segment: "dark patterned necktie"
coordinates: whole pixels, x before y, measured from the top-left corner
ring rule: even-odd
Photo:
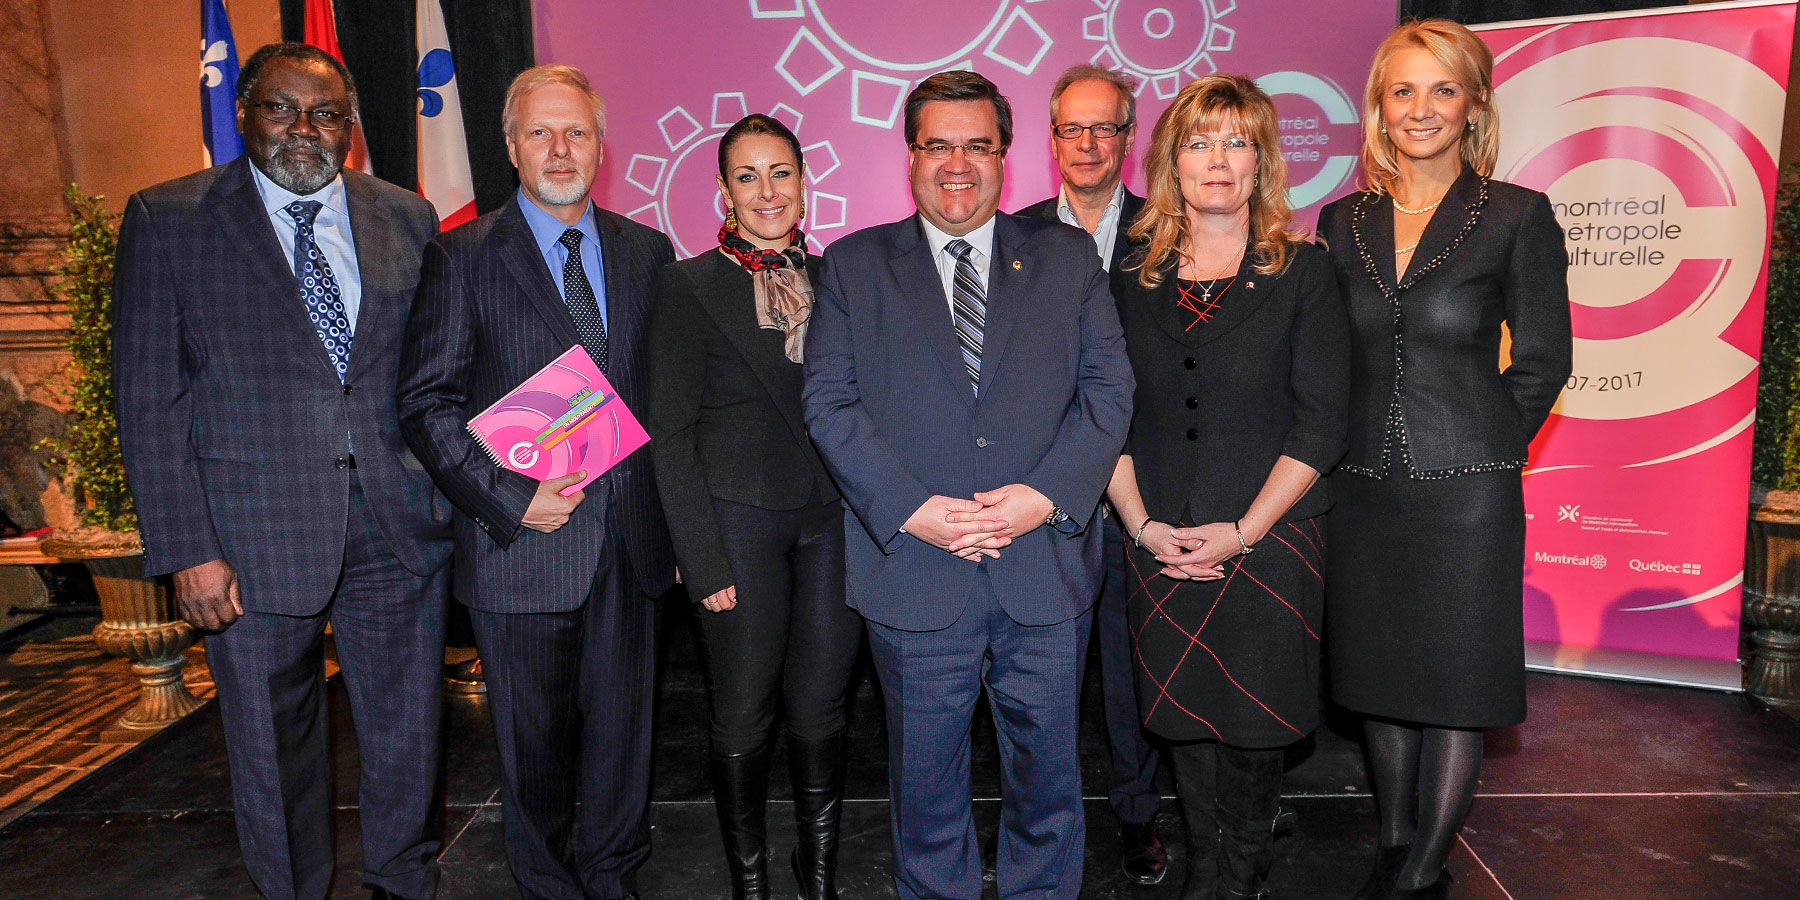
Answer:
[[[341,383],[347,379],[347,365],[353,337],[339,285],[324,254],[315,239],[314,221],[323,204],[312,200],[298,200],[284,207],[284,211],[294,220],[297,230],[294,252],[294,267],[301,295],[313,324]]]
[[[558,242],[568,250],[563,279],[564,298],[578,329],[582,343],[600,370],[604,372],[608,370],[608,339],[604,323],[591,285],[586,275],[581,259],[580,246],[583,234],[578,229],[570,228],[561,235]]]
[[[971,379],[973,389],[978,392],[985,316],[985,292],[972,259],[973,247],[959,237],[947,243],[946,247],[956,258],[952,289],[953,322],[958,337],[965,366]]]

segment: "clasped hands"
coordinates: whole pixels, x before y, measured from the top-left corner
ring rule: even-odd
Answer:
[[[1244,552],[1237,538],[1237,524],[1229,522],[1220,522],[1191,527],[1178,527],[1152,520],[1145,525],[1139,537],[1142,545],[1153,553],[1157,561],[1165,565],[1159,574],[1172,579],[1208,581],[1223,578],[1223,561]]]
[[[977,562],[984,558],[998,558],[1002,548],[1043,524],[1054,508],[1054,502],[1029,485],[1015,483],[975,494],[971,500],[934,495],[918,508],[902,526],[906,533],[966,560]]]

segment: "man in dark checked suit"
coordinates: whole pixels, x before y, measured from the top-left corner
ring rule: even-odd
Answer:
[[[1126,436],[1134,387],[1114,303],[1088,237],[1073,228],[997,213],[1011,128],[1011,107],[990,81],[970,71],[931,75],[908,96],[905,109],[912,192],[920,215],[847,235],[828,249],[809,329],[803,406],[809,430],[855,517],[846,519],[847,586],[851,604],[865,617],[888,714],[896,888],[901,898],[979,898],[984,884],[970,801],[971,717],[985,689],[999,738],[1005,786],[996,878],[999,897],[1074,900],[1081,888],[1084,833],[1076,736],[1078,688],[1101,567],[1097,506]]]
[[[1131,246],[1128,231],[1145,201],[1125,188],[1121,174],[1135,135],[1135,78],[1083,63],[1062,73],[1051,92],[1051,152],[1062,178],[1057,195],[1018,211],[1018,215],[1065,223],[1088,231],[1103,267],[1110,271],[1124,259]],[[1099,652],[1104,712],[1112,766],[1109,798],[1119,823],[1121,870],[1133,883],[1158,884],[1166,873],[1167,855],[1154,821],[1162,797],[1154,782],[1159,755],[1143,733],[1134,683],[1134,664],[1126,606],[1126,550],[1118,518],[1102,504],[1105,575],[1095,611],[1094,630]]]
[[[541,482],[496,466],[464,429],[467,421],[579,341],[633,410],[647,409],[644,339],[653,274],[674,257],[666,236],[595,206],[588,197],[602,154],[604,104],[579,69],[548,64],[522,72],[508,90],[502,127],[523,188],[509,204],[439,238],[429,246],[401,367],[399,404],[406,437],[454,505],[455,595],[468,606],[486,673],[501,761],[507,855],[514,877],[527,900],[601,900],[634,894],[636,869],[650,852],[647,820],[653,668],[653,599],[672,586],[675,564],[646,452],[638,452],[576,494],[560,496],[581,474]]]
[[[202,630],[220,698],[239,840],[255,888],[271,900],[325,897],[333,872],[332,803],[323,665],[324,629],[330,623],[358,734],[364,879],[378,897],[430,897],[435,892],[440,831],[436,790],[449,508],[400,436],[393,392],[400,347],[426,244],[438,230],[436,212],[417,195],[340,167],[350,142],[355,90],[341,63],[312,46],[279,43],[259,49],[241,70],[237,116],[247,156],[143,191],[130,199],[121,232],[115,285],[114,370],[123,455],[140,516],[147,574],[172,573],[181,615]]]

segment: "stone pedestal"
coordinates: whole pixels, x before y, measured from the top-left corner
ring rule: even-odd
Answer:
[[[92,576],[102,609],[103,620],[92,633],[103,651],[132,660],[132,670],[142,684],[139,703],[112,726],[102,732],[102,741],[117,743],[136,742],[185,716],[201,705],[182,682],[183,652],[197,640],[193,629],[176,615],[173,593],[166,578],[143,578],[142,547],[136,536],[111,536],[99,540],[59,536],[44,541],[44,553],[84,564]]]
[[[1752,632],[1753,653],[1746,679],[1748,692],[1761,703],[1800,719],[1800,492],[1756,492],[1752,494],[1743,599],[1743,619]]]

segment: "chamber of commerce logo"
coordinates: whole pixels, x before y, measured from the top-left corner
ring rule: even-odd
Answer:
[[[1134,73],[1158,100],[1172,99],[1184,83],[1219,70],[1214,54],[1231,50],[1235,41],[1235,32],[1217,20],[1236,9],[1236,0],[1094,0],[1104,11],[1086,16],[1082,21],[1083,38],[1103,44],[1089,59],[1095,66]]]
[[[1579,522],[1580,518],[1580,504],[1573,505],[1561,505],[1558,509],[1558,522]]]
[[[1598,570],[1606,568],[1609,560],[1603,555],[1598,553],[1582,555],[1548,553],[1543,551],[1536,551],[1532,557],[1535,562],[1548,564],[1586,567]]]

